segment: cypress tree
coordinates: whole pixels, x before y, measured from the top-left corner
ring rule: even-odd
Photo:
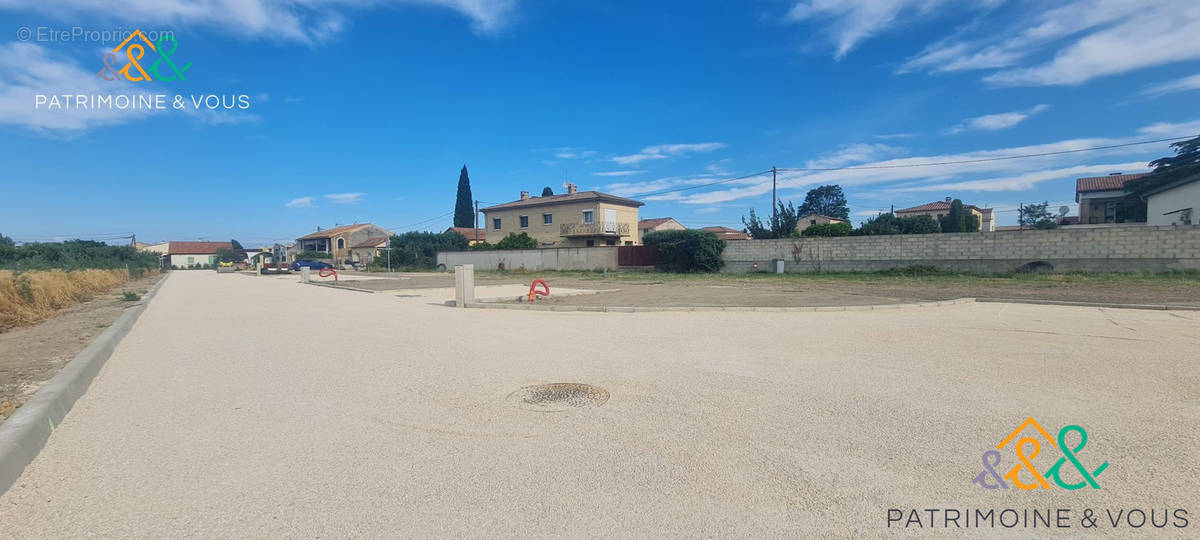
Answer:
[[[470,186],[470,182],[465,164],[461,170],[457,190],[457,196],[454,213],[453,225],[456,227],[463,227],[474,228],[474,217],[473,199]]]

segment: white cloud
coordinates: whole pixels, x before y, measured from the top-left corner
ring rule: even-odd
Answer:
[[[1039,9],[1037,4],[1029,4],[1028,17],[1015,24],[980,24],[961,34],[971,37],[965,40],[955,36],[936,42],[900,66],[899,72],[924,70],[935,73],[971,70],[998,70],[984,77],[985,81],[1000,86],[1077,85],[1099,77],[1124,73],[1144,68],[1200,58],[1200,47],[1196,46],[1194,38],[1200,30],[1200,3],[1190,0],[1158,0],[1151,2],[1120,0],[1076,0],[1067,4]]]
[[[596,172],[591,174],[596,176],[607,177],[616,177],[629,176],[644,173],[644,170],[623,170],[620,171]]]
[[[630,165],[649,160],[658,160],[692,153],[711,152],[725,147],[725,143],[715,142],[707,143],[677,144],[664,144],[646,147],[636,154],[615,157],[611,160],[621,165]]]
[[[1188,91],[1193,90],[1200,90],[1200,74],[1190,76],[1181,78],[1170,81],[1149,86],[1140,92],[1144,96],[1157,97],[1168,94]]]
[[[77,95],[116,94],[143,96],[152,93],[145,87],[138,87],[123,81],[106,81],[96,76],[94,71],[82,67],[73,60],[53,54],[47,48],[31,43],[15,42],[0,46],[0,124],[18,125],[43,133],[69,135],[95,127],[124,123],[162,112],[153,109],[77,108],[48,109],[35,107],[35,96],[41,94],[49,96],[67,94]]]
[[[327,194],[323,196],[330,201],[337,204],[350,204],[360,202],[363,197],[364,193],[342,193],[338,194]]]
[[[907,149],[883,144],[860,144],[845,145],[836,151],[825,154],[816,160],[811,160],[806,163],[806,168],[830,168],[839,167],[854,163],[862,163],[901,155],[907,152]]]
[[[1049,105],[1040,104],[1029,109],[1018,111],[985,115],[968,119],[962,124],[951,129],[952,134],[968,130],[995,131],[1011,128],[1019,124],[1030,117],[1050,109]]]
[[[817,185],[838,184],[844,187],[877,186],[873,191],[913,192],[955,190],[984,192],[1022,190],[1045,181],[1118,171],[1129,172],[1145,169],[1145,161],[1172,153],[1167,144],[1130,146],[1085,152],[1061,153],[1077,150],[1143,141],[1150,137],[1159,138],[1193,136],[1200,131],[1200,119],[1188,122],[1151,124],[1126,137],[1072,139],[1040,144],[949,154],[894,158],[857,164],[854,168],[831,171],[782,170],[779,175],[778,186],[780,190],[803,190]],[[684,204],[706,206],[769,195],[772,187],[772,175],[768,172],[713,187],[644,197],[645,201],[672,201]],[[666,178],[643,183],[630,183],[611,186],[629,196],[713,182],[721,178],[699,176]],[[1050,154],[1018,159],[997,159],[1011,155]],[[1114,156],[1132,157],[1142,161],[1111,161]],[[1073,194],[1073,185],[1068,180],[1062,187],[1066,194]],[[957,161],[953,164],[934,166],[912,166]]]
[[[137,26],[203,25],[244,36],[312,43],[327,40],[344,30],[346,12],[395,5],[426,5],[454,10],[471,20],[476,31],[486,33],[497,31],[509,22],[517,0],[125,0],[117,9],[108,3],[95,0],[56,0],[51,6],[42,0],[6,0],[0,3],[0,8],[49,13],[65,20],[77,21],[82,16],[99,16]]]
[[[312,207],[315,197],[310,196],[306,196],[293,199],[285,204],[286,207],[291,208],[307,208]]]
[[[932,15],[945,4],[953,7],[959,4],[975,6],[988,6],[996,4],[1004,0],[977,0],[954,2],[947,0],[802,0],[794,4],[787,14],[787,20],[796,22],[815,21],[829,21],[826,30],[835,46],[835,57],[841,59],[862,41],[881,33],[895,25]]]

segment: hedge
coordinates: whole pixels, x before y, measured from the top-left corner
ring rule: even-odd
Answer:
[[[726,243],[712,232],[699,230],[669,230],[650,232],[643,237],[643,244],[657,246],[659,251],[659,261],[656,267],[659,271],[688,273],[693,272],[716,272],[725,264],[722,255]]]

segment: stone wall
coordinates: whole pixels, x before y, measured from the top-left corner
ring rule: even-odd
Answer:
[[[589,248],[556,248],[521,250],[492,250],[439,252],[436,259],[440,269],[453,270],[454,265],[473,264],[476,270],[497,270],[502,262],[507,270],[583,270],[587,271],[603,269],[616,270],[618,263],[617,247],[593,247]]]
[[[876,271],[919,265],[933,266],[947,270],[986,273],[1007,273],[1026,267],[1061,272],[1082,271],[1105,272],[1147,272],[1200,269],[1200,226],[1130,226],[1064,228],[1060,229],[968,233],[729,241],[724,253],[725,272],[773,271],[772,259],[784,259],[786,272],[857,271]]]

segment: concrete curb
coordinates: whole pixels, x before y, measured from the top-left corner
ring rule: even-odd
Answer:
[[[527,295],[480,298],[475,299],[475,304],[486,303],[521,302],[526,301]],[[583,296],[612,292],[618,292],[622,289],[609,289],[605,290],[591,290],[557,293],[555,297]],[[456,307],[457,300],[447,300],[443,304],[448,307]],[[476,307],[474,304],[470,304],[466,307]]]
[[[1179,305],[1171,304],[1136,304],[1102,303],[1050,300],[995,298],[976,298],[975,302],[988,303],[1012,303],[1042,305],[1050,305],[1122,309],[1167,310],[1192,311],[1200,311],[1200,306]]]
[[[149,302],[168,277],[164,276],[134,305],[126,309],[113,324],[93,340],[10,417],[0,425],[0,495],[16,482],[27,465],[31,463],[77,400],[82,396],[124,336],[128,333]]]
[[[873,305],[835,306],[777,307],[725,306],[666,306],[662,307],[644,306],[582,306],[526,304],[476,303],[468,304],[466,308],[489,309],[501,309],[535,311],[580,312],[636,313],[645,312],[829,312],[924,308],[972,303],[976,300],[970,297],[952,300],[916,303]]]
[[[376,291],[368,289],[359,288],[322,282],[315,282],[311,281],[307,283],[311,285],[344,290],[374,294]]]
[[[479,301],[467,305],[468,308],[569,312],[609,312],[622,313],[645,312],[823,312],[862,311],[937,307],[970,303],[1004,303],[1123,309],[1200,311],[1200,306],[1164,304],[1139,304],[1097,303],[1049,300],[992,298],[961,298],[951,300],[927,302],[874,305],[783,307],[719,306],[581,306],[561,305],[509,304]],[[453,305],[452,301],[447,305]]]

